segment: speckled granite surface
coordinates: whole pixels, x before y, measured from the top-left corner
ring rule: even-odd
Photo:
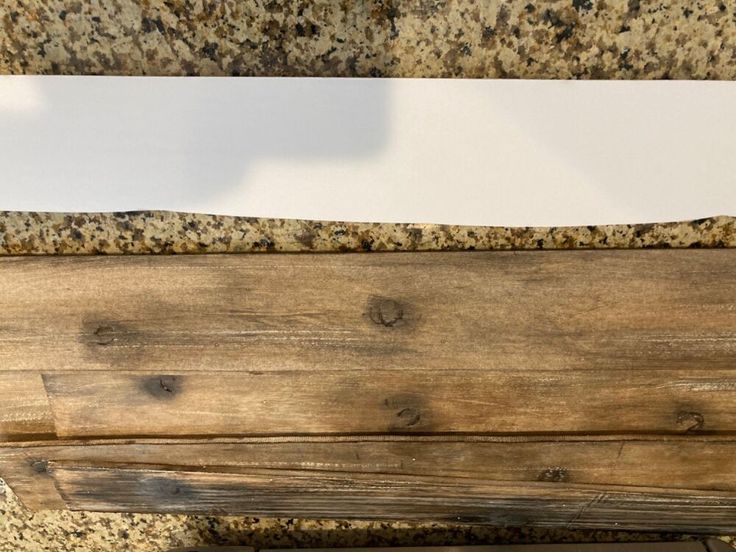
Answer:
[[[0,73],[199,75],[268,75],[573,78],[684,78],[735,79],[736,71],[736,5],[732,0],[655,2],[646,0],[370,0],[358,2],[325,0],[239,2],[235,0],[117,0],[101,2],[58,0],[4,0],[0,5],[3,33],[0,37]]]
[[[414,251],[453,250],[603,248],[688,247],[736,247],[736,219],[724,216],[685,222],[549,228],[537,227],[512,228],[455,226],[428,224],[403,224],[357,223],[246,218],[157,211],[79,214],[0,212],[0,255],[53,254],[228,253],[259,252]]]
[[[736,247],[736,218],[718,217],[691,222],[568,228],[518,228],[342,223],[237,218],[165,212],[147,212],[104,214],[69,214],[0,212],[0,254],[89,254],[243,252],[354,251],[559,248]],[[258,547],[465,544],[521,542],[571,542],[688,539],[688,535],[650,534],[604,531],[547,530],[527,528],[498,528],[462,525],[248,518],[240,516],[202,516],[107,514],[76,512],[28,512],[9,489],[5,488],[5,501],[0,500],[0,552],[49,550],[60,551],[157,551],[176,546],[207,544],[246,544]]]

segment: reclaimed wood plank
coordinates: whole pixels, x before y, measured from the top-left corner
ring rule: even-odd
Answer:
[[[418,371],[345,369],[336,371],[252,372],[153,374],[137,372],[73,372],[44,374],[44,382],[54,414],[56,432],[60,437],[209,436],[432,433],[497,434],[532,433],[653,433],[736,432],[736,371],[630,370],[624,374],[616,371],[560,371],[432,370]]]
[[[0,369],[45,372],[84,370],[215,371],[361,369],[441,370],[478,369],[513,371],[541,370],[577,370],[684,369],[696,371],[731,369],[736,343],[736,249],[658,250],[474,252],[292,255],[251,255],[1,258],[0,265],[1,306],[4,316],[0,329]]]
[[[101,466],[119,463],[166,467],[170,469],[214,471],[225,473],[247,473],[251,470],[267,469],[342,474],[347,477],[353,474],[384,474],[474,479],[501,482],[607,485],[736,492],[736,439],[708,436],[545,437],[541,436],[485,437],[452,436],[351,436],[347,437],[285,437],[281,438],[84,441],[18,444],[0,449],[0,474],[28,506],[35,509],[65,507],[48,472],[49,463],[73,463],[78,465]]]
[[[714,537],[703,541],[696,540],[688,541],[636,542],[582,543],[540,544],[472,545],[450,546],[402,546],[400,552],[577,552],[732,552],[731,545]],[[397,552],[395,547],[351,547],[349,548],[309,548],[310,552]],[[177,550],[171,552],[240,552],[235,550],[231,551],[203,548],[199,547],[195,549]],[[283,548],[279,549],[269,548],[267,552],[292,552],[293,549]]]
[[[631,528],[726,529],[733,525],[736,496],[731,436],[736,434],[734,351],[736,347],[736,283],[733,250],[685,251],[590,251],[337,255],[0,259],[3,322],[0,326],[0,394],[1,439],[81,438],[73,443],[8,443],[0,452],[0,471],[29,503],[76,508],[194,511],[190,504],[202,499],[202,507],[252,513],[253,500],[264,514],[369,517],[378,511],[401,518],[448,519],[455,514],[468,521],[610,527],[622,521]],[[177,437],[155,443],[143,437]]]
[[[621,529],[708,532],[736,530],[736,496],[715,491],[669,490],[634,487],[559,485],[552,483],[505,484],[465,478],[442,478],[355,474],[347,477],[319,472],[291,472],[283,470],[254,470],[246,474],[231,474],[169,470],[130,466],[92,467],[59,463],[48,466],[61,495],[72,510],[156,512],[221,513],[272,516],[293,516],[313,518],[434,520],[498,525],[563,526],[570,528],[616,527]]]
[[[27,439],[55,438],[55,429],[53,417],[41,375],[33,372],[0,372],[0,442],[17,441]]]

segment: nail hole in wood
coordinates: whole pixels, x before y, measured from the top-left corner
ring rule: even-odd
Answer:
[[[143,388],[145,392],[154,397],[167,400],[172,399],[178,394],[181,384],[180,377],[169,375],[160,375],[146,378],[143,383]]]
[[[565,467],[555,466],[546,469],[541,472],[538,477],[538,481],[549,482],[563,482],[568,480],[569,476],[568,471]]]

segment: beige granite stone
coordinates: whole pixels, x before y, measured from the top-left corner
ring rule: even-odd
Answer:
[[[4,0],[0,5],[3,32],[0,36],[0,73],[147,75],[233,75],[574,78],[662,78],[735,79],[736,71],[736,3],[732,0],[696,2],[689,0],[421,0],[371,0],[356,2],[342,0],[241,2],[236,0],[113,0],[95,3],[76,0]]]
[[[421,224],[357,223],[235,217],[156,211],[138,211],[115,213],[44,213],[0,212],[0,255],[53,254],[234,253],[261,252],[435,251],[456,250],[604,248],[691,247],[736,247],[736,219],[724,216],[684,222],[570,227],[481,227]]]

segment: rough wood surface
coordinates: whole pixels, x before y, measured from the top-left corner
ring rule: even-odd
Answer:
[[[337,507],[344,518],[435,520],[460,521],[503,525],[556,526],[583,528],[610,526],[612,519],[625,528],[676,531],[698,524],[702,531],[733,530],[736,526],[736,497],[725,493],[608,486],[558,485],[551,483],[530,483],[523,486],[468,478],[385,476],[354,474],[349,477],[318,472],[292,472],[284,470],[251,470],[247,475],[139,468],[134,466],[98,467],[52,464],[49,469],[70,509],[220,513],[243,513],[272,516],[332,517]]]
[[[109,510],[216,511],[334,517],[459,518],[478,522],[691,530],[736,529],[736,277],[735,250],[613,251],[431,253],[419,254],[37,258],[0,258],[3,319],[0,328],[0,472],[30,506]]]
[[[0,326],[0,366],[4,371],[23,370],[42,372],[87,370],[214,371],[354,370],[359,369],[443,370],[472,369],[515,371],[538,370],[579,370],[682,369],[696,371],[732,369],[736,335],[736,250],[673,250],[494,252],[290,255],[246,255],[38,258],[1,258],[0,264],[3,322]]]
[[[173,375],[113,372],[56,373],[43,375],[59,437],[258,435],[416,433],[420,434],[609,433],[637,433],[736,432],[736,372],[721,370],[706,371],[630,370],[624,374],[616,371],[574,371],[428,370],[422,371],[345,369],[336,371],[232,372],[213,374],[190,372]]]
[[[43,258],[0,258],[4,322],[0,327],[0,379],[26,378],[21,408],[10,400],[0,405],[3,435],[25,435],[35,423],[38,435],[49,434],[51,411],[57,436],[224,435],[377,432],[628,432],[735,431],[732,403],[736,387],[732,363],[736,342],[736,280],[733,268],[735,250],[650,251],[577,251],[338,255]]]
[[[64,507],[47,469],[50,462],[73,463],[77,465],[98,466],[120,463],[233,473],[247,473],[253,469],[280,469],[294,471],[315,471],[337,474],[394,474],[516,482],[520,484],[539,482],[648,487],[736,491],[736,441],[727,438],[707,436],[545,437],[382,436],[364,437],[335,437],[149,440],[143,441],[64,441],[53,444],[37,443],[0,448],[0,469],[7,481],[23,498],[27,505],[37,508]]]
[[[55,436],[55,425],[47,396],[42,379],[41,374],[32,372],[0,372],[0,442],[22,440],[27,438],[36,439]]]

